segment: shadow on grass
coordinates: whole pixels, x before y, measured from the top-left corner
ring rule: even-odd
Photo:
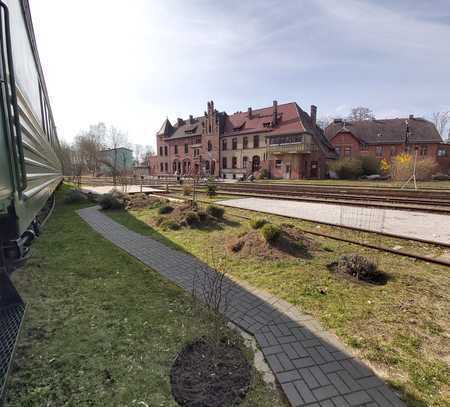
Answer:
[[[313,256],[307,247],[300,243],[293,241],[282,234],[273,245],[279,250],[294,257],[309,260],[313,259]]]

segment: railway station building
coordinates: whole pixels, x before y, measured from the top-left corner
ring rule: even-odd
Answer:
[[[372,155],[379,159],[384,159],[389,162],[394,156],[404,152],[413,154],[417,151],[418,159],[430,157],[436,161],[441,171],[447,173],[450,169],[450,144],[444,143],[434,124],[426,119],[410,116],[406,118],[386,119],[374,119],[348,122],[342,119],[335,119],[325,130],[325,136],[334,147],[339,158],[347,157],[348,158],[361,155]]]
[[[252,174],[257,175],[264,170],[272,178],[300,179],[305,178],[324,178],[326,174],[326,162],[337,158],[336,152],[324,133],[316,124],[317,110],[316,106],[312,106],[309,115],[294,102],[279,104],[275,101],[268,107],[257,109],[249,108],[245,111],[239,111],[230,115],[215,109],[214,102],[210,100],[207,104],[207,109],[202,116],[194,117],[190,115],[188,119],[178,119],[173,125],[167,118],[157,133],[157,159],[153,159],[153,165],[156,169],[156,175],[197,175],[236,179]]]

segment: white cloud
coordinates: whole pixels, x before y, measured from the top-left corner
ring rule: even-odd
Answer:
[[[114,0],[80,0],[76,2],[44,0],[31,0],[31,6],[39,48],[60,136],[70,140],[79,130],[101,120],[127,130],[132,143],[150,144],[154,142],[154,135],[167,115],[172,120],[192,114],[203,114],[207,100],[214,99],[218,109],[229,111],[267,105],[275,98],[281,101],[295,100],[305,107],[312,103],[318,104],[320,114],[346,114],[352,106],[367,105],[377,113],[401,112],[425,115],[450,103],[446,89],[450,89],[450,54],[445,51],[450,41],[450,26],[435,20],[433,12],[421,20],[418,7],[411,11],[407,5],[389,8],[390,3],[349,0],[334,1],[322,0],[240,2],[236,1],[221,2],[168,0],[157,1],[135,0],[125,3]]]

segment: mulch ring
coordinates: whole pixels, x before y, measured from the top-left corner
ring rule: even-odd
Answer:
[[[228,251],[243,257],[249,256],[272,260],[279,260],[289,258],[311,258],[310,250],[318,250],[319,246],[317,242],[310,238],[293,226],[288,224],[283,224],[281,227],[281,236],[275,242],[269,243],[262,237],[260,230],[252,230],[239,237],[232,238],[226,245]]]
[[[339,269],[337,261],[327,264],[327,269],[332,272],[341,277],[347,280],[349,280],[355,283],[368,286],[373,285],[384,285],[388,282],[391,277],[390,275],[384,272],[380,271],[376,274],[370,277],[362,278],[348,272],[343,271]]]
[[[185,407],[218,407],[235,406],[241,403],[249,389],[251,378],[251,368],[242,350],[236,346],[226,343],[212,344],[203,338],[186,346],[177,357],[172,367],[170,375],[173,396],[179,405]]]

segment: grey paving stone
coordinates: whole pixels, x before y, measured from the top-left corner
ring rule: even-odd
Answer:
[[[328,378],[332,384],[336,387],[340,394],[344,394],[350,392],[350,389],[339,376],[335,373],[330,373],[329,375],[328,373]]]
[[[282,383],[292,382],[301,378],[301,377],[298,371],[297,370],[293,370],[293,371],[284,372],[280,372],[276,374],[276,377],[279,382]]]
[[[338,395],[338,391],[331,385],[327,385],[329,386],[320,387],[316,389],[312,390],[313,393],[317,400],[323,400],[328,399],[334,396]]]
[[[381,392],[377,389],[371,389],[367,390],[367,392],[378,405],[380,407],[392,407],[394,406],[385,396],[384,398],[383,392]]]
[[[316,401],[315,397],[308,386],[307,385],[303,380],[297,380],[293,382],[296,388],[305,402],[306,403],[310,403]]]
[[[330,384],[330,382],[326,375],[322,372],[320,368],[316,366],[312,367],[310,367],[309,370],[314,376],[317,379],[321,386],[324,386]]]
[[[331,362],[321,365],[321,368],[324,373],[332,373],[341,370],[343,370],[342,366],[337,362]]]
[[[274,354],[281,353],[286,350],[279,345],[276,345],[272,346],[262,347],[262,351],[266,356]]]
[[[292,360],[298,358],[299,358],[299,356],[298,354],[292,345],[293,344],[288,343],[287,344],[283,344],[282,347],[287,356]]]
[[[349,391],[354,391],[361,390],[361,386],[353,379],[347,371],[343,370],[344,371],[338,371],[337,373],[339,376],[349,388],[351,390]]]
[[[298,371],[310,389],[320,387],[320,384],[313,374],[312,374],[308,368],[302,368],[304,369],[299,369]]]
[[[284,370],[291,370],[295,368],[295,367],[288,356],[284,353],[282,353],[276,355],[282,366]]]
[[[369,402],[373,401],[371,397],[364,391],[361,391],[353,393],[345,396],[344,397],[350,405],[351,406],[359,406]]]
[[[292,346],[300,358],[307,357],[309,355],[305,348],[301,345],[301,343],[297,341],[290,344],[290,346]]]
[[[333,397],[332,400],[336,407],[349,407],[349,405],[347,401],[341,396],[336,396],[338,397]]]
[[[303,405],[304,404],[303,400],[297,390],[293,383],[283,383],[285,384],[281,384],[281,386],[289,401],[293,407],[299,407]]]
[[[304,358],[294,359],[293,362],[294,366],[298,368],[302,368],[312,366],[316,365],[315,364],[315,362],[310,357],[306,357]]]
[[[271,356],[267,356],[266,359],[270,366],[272,370],[276,373],[284,371],[288,369],[284,369],[282,365],[278,359],[276,355],[269,355]]]
[[[381,386],[384,384],[382,380],[375,376],[369,376],[371,377],[367,377],[356,380],[359,385],[364,389],[368,389]]]

